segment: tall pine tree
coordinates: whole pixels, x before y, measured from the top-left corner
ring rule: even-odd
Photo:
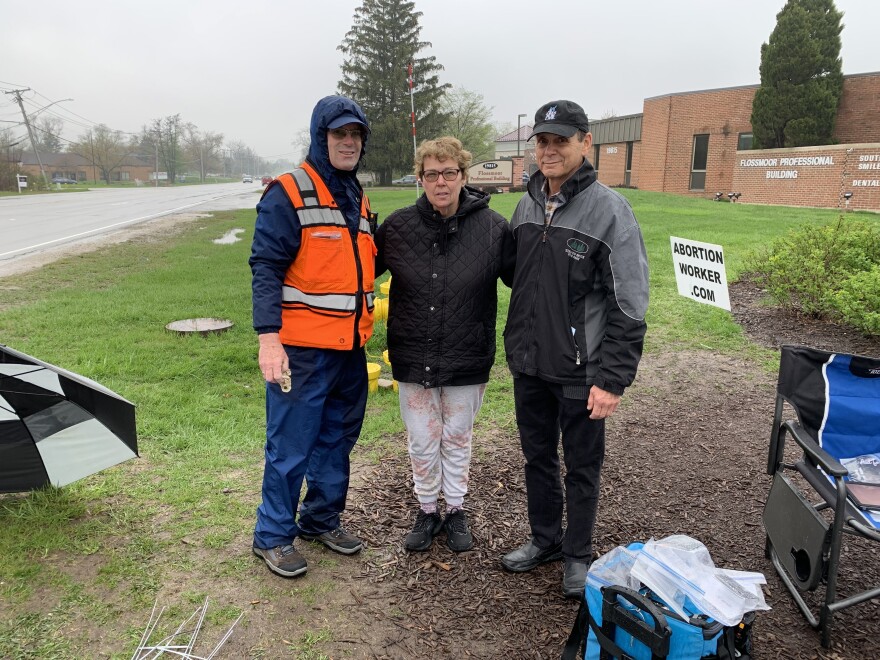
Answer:
[[[832,0],[789,0],[777,16],[777,23],[767,43],[762,44],[760,70],[761,84],[754,98],[751,119],[755,148],[779,148],[831,144],[843,83],[841,49],[842,13],[837,10]]]
[[[418,53],[432,44],[419,40],[421,12],[416,12],[414,2],[405,0],[363,0],[362,6],[355,10],[354,24],[338,48],[346,57],[342,67],[342,79],[338,84],[338,91],[360,104],[367,116],[372,131],[363,168],[378,173],[381,185],[389,185],[394,172],[412,172],[413,152],[411,125],[411,106],[408,81],[408,66],[413,63],[414,96],[417,131],[421,139],[437,137],[446,119],[441,103],[448,84],[440,84],[437,73],[444,68],[432,57],[417,57]]]

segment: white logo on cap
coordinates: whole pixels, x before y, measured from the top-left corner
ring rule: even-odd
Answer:
[[[545,115],[545,121],[547,121],[555,119],[556,115],[556,106],[551,106],[553,107],[550,107]]]

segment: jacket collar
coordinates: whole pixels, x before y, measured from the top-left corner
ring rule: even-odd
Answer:
[[[560,191],[565,203],[581,192],[585,190],[597,180],[597,175],[595,170],[589,160],[585,159],[580,168],[573,173],[563,184]],[[545,196],[543,190],[546,178],[539,170],[531,177],[527,186],[529,194],[535,201],[543,204]]]

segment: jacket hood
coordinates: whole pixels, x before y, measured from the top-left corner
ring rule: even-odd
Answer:
[[[342,96],[327,96],[318,101],[313,111],[310,126],[310,145],[308,153],[308,160],[318,171],[328,184],[330,179],[340,172],[331,165],[329,160],[327,134],[329,124],[342,115],[352,115],[358,118],[364,125],[368,126],[367,118],[360,106],[350,99]],[[369,131],[367,131],[363,140],[361,154],[361,160],[366,152],[365,148],[369,137]],[[353,175],[357,170],[357,166],[351,173]]]
[[[560,191],[567,201],[584,190],[595,182],[597,178],[596,172],[590,161],[585,158],[583,163],[579,169],[570,177],[563,184]],[[539,170],[532,175],[527,186],[529,194],[532,198],[543,203],[543,195],[542,191],[546,178]]]

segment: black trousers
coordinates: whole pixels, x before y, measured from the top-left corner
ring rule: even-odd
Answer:
[[[536,545],[546,548],[561,541],[564,557],[589,562],[592,552],[592,536],[598,504],[600,477],[605,447],[605,420],[590,420],[585,400],[564,398],[562,386],[531,376],[522,374],[514,378],[514,392],[517,423],[524,457],[529,521]],[[558,448],[560,433],[566,470],[563,492]],[[567,516],[567,526],[563,529],[563,500]]]

